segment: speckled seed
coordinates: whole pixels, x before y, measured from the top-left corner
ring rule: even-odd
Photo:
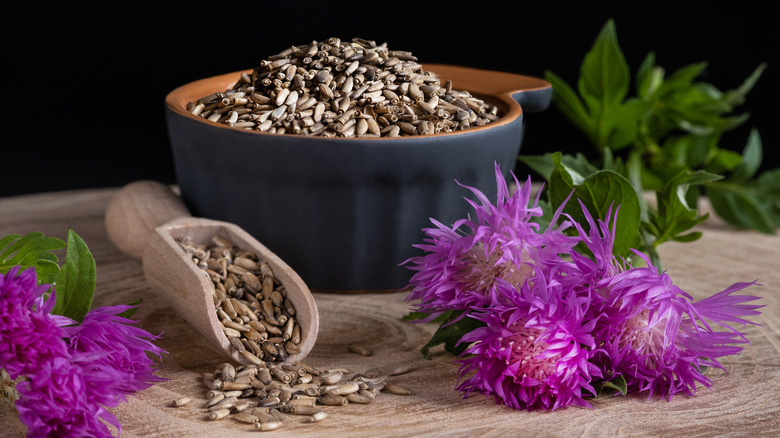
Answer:
[[[355,345],[353,345],[348,347],[349,351],[367,357],[372,355],[372,352],[366,348],[361,346]]]
[[[410,395],[412,391],[402,386],[389,382],[385,382],[385,390],[394,394],[401,395]]]
[[[320,410],[309,417],[308,422],[313,423],[321,421],[327,418],[327,413],[324,411]]]
[[[328,394],[318,397],[317,401],[319,404],[333,406],[342,406],[347,405],[348,401],[345,397],[331,394]]]
[[[230,414],[230,410],[228,409],[218,409],[220,410],[211,411],[209,412],[209,416],[210,420],[218,420],[224,418]]]
[[[270,431],[275,430],[281,427],[282,427],[283,423],[284,422],[276,420],[274,421],[265,422],[257,423],[255,425],[256,429],[260,431]]]
[[[354,382],[351,382],[340,385],[336,385],[326,390],[325,394],[329,394],[342,396],[349,394],[354,393],[360,390],[358,383]]]
[[[172,401],[172,406],[176,407],[180,407],[186,405],[192,401],[191,397],[185,397],[180,397]]]
[[[258,417],[254,415],[247,413],[238,413],[234,415],[231,417],[238,421],[251,424],[257,423],[260,421]]]
[[[351,393],[346,395],[347,400],[351,403],[362,404],[367,404],[371,403],[374,399],[370,397],[356,393]]]
[[[332,385],[337,383],[341,380],[343,376],[342,372],[331,371],[329,372],[325,372],[319,375],[320,382],[326,385]]]
[[[281,412],[290,414],[295,415],[312,415],[321,410],[313,406],[303,406],[291,405],[287,405],[281,408]]]

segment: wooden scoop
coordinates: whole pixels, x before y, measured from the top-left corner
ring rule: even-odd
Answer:
[[[208,341],[211,346],[240,363],[247,364],[252,362],[235,350],[226,337],[214,306],[214,286],[209,275],[194,263],[190,256],[182,249],[176,239],[189,238],[195,244],[208,244],[215,235],[229,240],[241,249],[251,251],[269,264],[275,276],[283,285],[296,311],[295,318],[301,328],[300,353],[289,355],[288,360],[300,360],[308,354],[316,341],[319,325],[318,310],[311,292],[299,276],[281,259],[237,225],[220,221],[192,217],[181,199],[173,193],[168,186],[152,181],[136,181],[122,188],[109,203],[106,213],[106,228],[111,241],[124,253],[141,260],[146,280],[154,291],[163,296],[173,309],[199,331]]]

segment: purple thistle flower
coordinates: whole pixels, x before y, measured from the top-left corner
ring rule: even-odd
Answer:
[[[459,342],[473,343],[463,354],[469,356],[458,361],[462,364],[460,371],[461,378],[470,373],[474,373],[457,387],[466,395],[477,391],[495,399],[497,403],[516,409],[535,409],[554,410],[571,405],[591,407],[583,398],[586,392],[596,394],[590,382],[593,377],[601,377],[600,370],[589,361],[593,354],[595,343],[591,333],[593,324],[584,320],[589,302],[573,294],[565,295],[558,282],[547,284],[539,280],[532,286],[527,282],[518,290],[501,280],[499,287],[505,295],[512,298],[513,305],[474,312],[471,316],[484,322],[486,326],[478,328],[465,335]]]
[[[106,424],[114,425],[121,433],[119,422],[104,408],[115,406],[125,400],[125,395],[144,388],[161,379],[153,374],[147,351],[158,356],[164,351],[150,342],[159,338],[128,324],[136,322],[117,315],[133,306],[116,306],[94,309],[88,313],[81,325],[76,326],[74,321],[64,317],[50,314],[55,300],[55,292],[45,301],[44,294],[51,285],[37,286],[36,272],[31,268],[20,273],[17,266],[0,278],[0,368],[5,368],[12,380],[23,376],[17,387],[19,397],[15,404],[21,420],[28,426],[28,436],[52,436],[107,437],[112,435]]]
[[[727,324],[728,322],[746,324],[751,323],[741,317],[760,314],[756,309],[762,306],[743,304],[759,297],[731,294],[756,283],[738,283],[715,295],[695,303],[691,296],[676,286],[665,272],[659,273],[645,254],[635,250],[635,254],[645,262],[646,267],[633,267],[628,262],[619,263],[611,254],[617,211],[614,216],[612,232],[605,221],[595,221],[583,204],[582,208],[590,226],[590,235],[578,224],[574,224],[583,240],[595,257],[589,260],[573,251],[572,258],[582,272],[582,277],[593,299],[590,318],[595,321],[594,337],[601,342],[601,352],[594,358],[608,376],[622,375],[630,390],[647,391],[650,397],[657,392],[663,398],[670,398],[679,393],[694,395],[697,382],[710,388],[712,382],[702,374],[702,366],[710,366],[724,369],[717,358],[738,353],[743,348],[736,345],[748,343],[744,335]],[[728,331],[714,331],[713,324],[725,327]]]
[[[463,310],[495,304],[497,279],[501,279],[518,286],[533,277],[535,272],[532,266],[554,265],[561,262],[559,253],[567,253],[577,240],[566,236],[562,232],[569,224],[539,232],[539,225],[531,220],[542,215],[542,209],[538,206],[539,194],[532,202],[530,177],[526,183],[521,185],[512,173],[518,190],[511,194],[499,167],[496,163],[497,200],[494,206],[482,192],[473,187],[463,186],[471,191],[480,202],[466,200],[475,209],[475,219],[460,219],[450,227],[432,219],[435,228],[423,229],[427,236],[425,243],[414,246],[424,251],[425,255],[412,258],[403,263],[412,265],[408,268],[416,271],[407,287],[409,291],[407,301],[419,301],[419,310],[431,314],[429,320],[448,310]],[[563,206],[555,214],[554,224],[562,210]]]
[[[740,316],[761,314],[755,309],[762,306],[743,304],[759,298],[752,296],[734,296],[730,294],[756,283],[738,283],[707,299],[697,302],[674,284],[666,273],[660,273],[652,266],[641,268],[632,268],[605,280],[597,286],[607,292],[602,312],[605,316],[596,327],[595,336],[603,340],[606,359],[602,362],[610,372],[624,377],[629,387],[641,391],[648,391],[650,397],[657,392],[661,397],[670,399],[679,392],[694,396],[697,382],[709,387],[712,381],[703,375],[701,367],[708,366],[725,369],[716,359],[737,353],[743,349],[735,344],[749,343],[743,334],[725,323],[730,322],[751,323]],[[712,324],[728,327],[728,331],[714,331]]]
[[[619,208],[615,209],[613,216],[611,206],[606,213],[606,220],[595,220],[582,202],[578,199],[589,226],[589,232],[585,231],[582,225],[569,217],[578,234],[579,238],[587,247],[591,254],[591,258],[573,249],[570,253],[572,261],[576,267],[576,273],[571,273],[570,277],[584,286],[590,287],[602,279],[616,274],[622,270],[622,265],[613,254],[614,242]]]
[[[51,285],[37,285],[37,277],[35,269],[31,268],[21,271],[18,266],[11,269],[5,274],[0,274],[0,368],[5,368],[11,379],[34,372],[44,363],[67,355],[67,345],[61,340],[65,336],[57,321],[44,311],[42,297]]]
[[[113,396],[116,392],[111,390],[114,385],[112,380],[121,376],[108,373],[91,373],[85,368],[73,363],[71,357],[60,357],[41,364],[35,375],[17,385],[20,397],[16,404],[20,419],[28,427],[28,436],[41,437],[113,437],[106,423],[113,425],[121,432],[121,427],[117,419],[100,405],[115,406],[119,401]]]
[[[125,393],[131,393],[148,387],[155,382],[165,380],[153,374],[154,363],[147,353],[152,353],[161,359],[161,354],[167,352],[150,342],[160,338],[132,325],[134,321],[118,315],[136,306],[119,305],[92,309],[85,317],[80,325],[66,328],[71,350],[75,352],[99,354],[99,357],[89,363],[89,367],[104,366],[121,374],[119,390]]]

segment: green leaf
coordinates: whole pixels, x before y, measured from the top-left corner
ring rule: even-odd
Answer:
[[[671,240],[686,242],[694,240],[701,234],[683,235],[683,233],[707,219],[707,214],[699,216],[697,208],[689,206],[686,196],[688,188],[693,185],[698,185],[712,182],[722,178],[721,176],[702,171],[694,171],[686,170],[679,173],[667,183],[663,190],[656,193],[657,203],[657,213],[652,218],[654,225],[658,232],[655,245]]]
[[[571,87],[559,77],[552,72],[548,71],[545,74],[545,78],[552,86],[554,91],[553,100],[557,109],[594,142],[595,136],[595,123],[592,117],[588,112],[583,103]]]
[[[762,173],[748,185],[753,190],[760,194],[759,197],[760,204],[762,208],[772,221],[776,227],[780,226],[780,168],[767,171]]]
[[[741,155],[733,151],[725,149],[716,149],[712,158],[707,165],[705,170],[709,172],[721,174],[727,172],[733,171],[742,163],[743,159]]]
[[[43,259],[39,259],[35,264],[35,269],[37,276],[39,284],[55,284],[57,280],[60,273],[60,268],[57,262],[49,260]]]
[[[692,169],[700,167],[711,160],[714,155],[717,148],[717,141],[721,136],[713,134],[703,135],[695,135],[687,134],[685,135],[679,135],[669,136],[662,146],[662,150],[664,154],[674,165],[685,167]]]
[[[638,134],[638,128],[640,121],[645,115],[649,108],[649,103],[638,99],[630,99],[621,105],[616,106],[614,112],[609,115],[610,117],[608,122],[604,124],[606,138],[605,145],[614,150],[618,150],[630,145],[634,141]]]
[[[560,206],[573,190],[572,197],[563,210],[575,220],[581,223],[588,223],[577,198],[595,219],[612,220],[607,216],[608,210],[619,208],[615,235],[614,254],[620,256],[628,256],[632,248],[637,248],[639,241],[639,228],[641,212],[639,199],[635,190],[629,181],[621,175],[613,171],[607,170],[600,170],[585,178],[565,166],[561,162],[561,153],[551,155],[556,166],[551,178],[549,191],[550,201],[554,208]]]
[[[457,356],[468,348],[468,344],[462,344],[458,345],[458,343],[463,336],[477,328],[485,325],[485,323],[469,317],[464,317],[456,322],[452,322],[463,313],[459,312],[453,312],[447,320],[442,323],[429,341],[421,348],[421,352],[424,358],[430,360],[429,349],[436,346],[444,344],[445,351]]]
[[[95,261],[85,242],[72,230],[68,230],[67,247],[65,259],[56,288],[57,298],[54,308],[53,313],[65,316],[80,322],[89,310],[92,302],[96,281],[96,266]]]
[[[741,105],[744,101],[746,96],[753,88],[762,74],[766,67],[766,63],[762,63],[752,73],[737,89],[728,91],[729,92],[724,93],[723,100],[731,106]]]
[[[554,165],[551,158],[550,153],[542,155],[537,155],[533,156],[529,155],[519,155],[518,160],[525,164],[538,174],[545,180],[549,180],[551,174],[554,168]]]
[[[622,376],[620,376],[608,381],[600,381],[594,382],[593,386],[596,391],[596,396],[600,396],[605,393],[605,390],[610,390],[619,392],[623,395],[627,395],[627,384],[625,380]]]
[[[533,156],[520,156],[518,159],[530,167],[534,171],[543,177],[548,182],[555,167],[552,157],[553,153],[547,153],[543,155]],[[562,155],[561,162],[570,169],[586,178],[600,169],[592,164],[585,155],[579,153],[576,155]]]
[[[699,62],[701,63],[692,64],[681,68],[666,78],[656,91],[656,95],[660,98],[668,97],[671,93],[678,92],[681,90],[689,90],[693,83],[693,81],[707,66],[707,62]]]
[[[580,79],[578,83],[579,92],[590,109],[591,114],[597,114],[622,102],[628,91],[630,80],[630,74],[628,66],[618,43],[614,22],[610,19],[602,28],[591,49],[585,56],[580,71]]]
[[[635,82],[636,82],[636,92],[638,96],[645,97],[651,94],[651,85],[653,81],[653,72],[655,68],[655,54],[651,51],[645,58],[637,71]]]
[[[59,239],[45,236],[39,232],[32,232],[24,236],[17,234],[8,235],[0,239],[0,273],[5,273],[15,266],[19,266],[23,270],[34,266],[38,279],[38,284],[52,284],[56,282],[59,274],[58,259],[54,252],[65,247],[65,242]]]
[[[130,306],[134,306],[135,307],[125,310],[127,311],[122,312],[117,315],[118,316],[129,319],[136,313],[143,301],[144,300],[140,299],[133,302],[126,304]]]
[[[729,224],[737,228],[756,230],[770,235],[775,233],[775,222],[770,214],[762,204],[756,194],[746,189],[746,187],[738,184],[727,182],[714,182],[706,185],[706,193],[712,205],[714,211]]]
[[[775,196],[780,196],[780,167],[775,169],[766,171],[760,174],[754,181],[754,185],[761,188],[768,193],[772,194]]]
[[[747,143],[743,151],[741,162],[734,170],[729,179],[730,181],[741,182],[745,182],[751,179],[756,173],[760,167],[762,159],[762,144],[760,136],[756,129],[752,129],[749,136]]]

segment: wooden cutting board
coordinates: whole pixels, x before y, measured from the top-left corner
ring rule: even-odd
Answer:
[[[452,356],[439,347],[432,350],[432,360],[424,360],[418,351],[435,330],[435,325],[406,323],[401,318],[410,310],[403,293],[342,295],[314,293],[321,317],[320,335],[306,362],[318,368],[346,367],[359,373],[373,367],[410,363],[417,369],[395,379],[415,392],[408,396],[382,393],[373,404],[324,408],[330,415],[322,423],[306,424],[296,418],[272,434],[306,436],[557,436],[780,436],[780,237],[733,230],[714,218],[701,227],[705,235],[700,241],[686,244],[667,243],[660,247],[661,255],[674,282],[699,300],[738,281],[759,280],[764,286],[747,289],[749,293],[763,296],[763,315],[752,319],[763,326],[744,329],[753,345],[723,362],[730,373],[713,370],[707,372],[714,385],[712,389],[701,388],[695,397],[677,396],[670,402],[638,396],[596,398],[592,409],[570,408],[550,413],[517,411],[499,406],[479,395],[465,399],[455,390],[458,368]],[[109,242],[104,226],[105,208],[118,188],[49,193],[0,199],[0,235],[37,231],[64,239],[70,226],[85,240],[96,258],[98,274],[95,306],[122,304],[141,299],[145,302],[136,315],[141,327],[153,333],[165,332],[158,345],[167,350],[157,374],[169,380],[142,391],[112,410],[123,426],[123,437],[240,437],[260,433],[234,420],[208,421],[202,408],[206,393],[199,374],[212,371],[224,359],[210,349],[195,331],[149,290],[138,261],[123,254]],[[23,437],[27,431],[13,411],[0,404],[0,436]],[[182,395],[193,397],[193,402],[182,408],[169,408],[170,401]],[[375,353],[369,358],[348,351],[349,345],[364,345]]]

